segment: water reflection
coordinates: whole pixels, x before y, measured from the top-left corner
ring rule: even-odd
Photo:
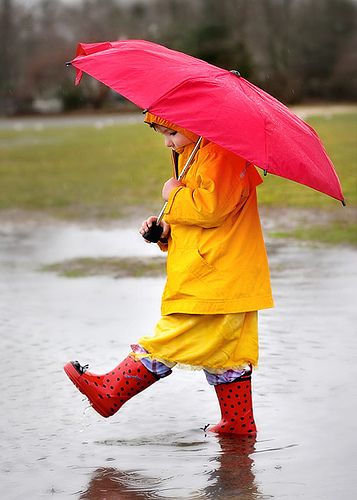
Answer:
[[[102,467],[95,470],[91,478],[87,488],[79,497],[80,500],[103,500],[104,497],[107,500],[133,500],[147,498],[145,499],[158,497],[154,493],[157,489],[157,484],[155,487],[155,482],[137,473],[124,472],[114,468],[108,468]]]
[[[205,488],[203,498],[220,499],[231,499],[235,498],[243,500],[255,500],[261,497],[255,482],[255,477],[253,469],[254,463],[252,456],[255,450],[256,441],[255,437],[222,436],[218,437],[221,453],[214,459],[218,467],[212,470],[210,476],[209,485]]]
[[[256,500],[262,497],[257,486],[253,469],[254,463],[252,456],[255,451],[256,441],[254,437],[220,436],[217,439],[220,449],[216,454],[209,459],[210,469],[207,476],[207,486],[186,498],[197,499],[225,499]],[[80,500],[118,500],[129,500],[159,498],[184,498],[180,495],[165,497],[165,480],[154,478],[149,478],[135,471],[123,471],[113,467],[107,468],[102,467],[94,470],[87,488],[80,496]],[[190,473],[189,462],[186,474]]]
[[[353,498],[356,447],[351,445],[351,436],[357,436],[355,385],[351,381],[357,379],[356,292],[357,251],[341,247],[337,249],[288,244],[271,252],[272,275],[275,285],[276,309],[261,314],[261,368],[255,379],[255,405],[260,439],[244,451],[244,441],[202,435],[198,428],[219,416],[214,396],[199,373],[178,372],[156,389],[155,395],[145,394],[126,408],[117,420],[105,422],[91,410],[83,417],[82,412],[85,405],[64,378],[62,366],[76,352],[82,356],[100,371],[127,353],[128,339],[134,341],[156,322],[163,283],[160,279],[115,279],[93,278],[70,280],[33,271],[41,264],[82,255],[125,255],[118,251],[124,240],[130,244],[130,255],[140,256],[142,245],[127,233],[81,230],[77,233],[72,226],[37,227],[25,221],[21,227],[1,224],[0,231],[0,353],[2,365],[0,413],[4,413],[0,430],[3,464],[0,468],[1,494],[8,500],[50,498],[112,499],[148,498],[241,500],[286,499],[296,498],[334,500],[338,498]],[[24,373],[31,373],[31,382],[24,391]],[[338,411],[330,411],[331,398]],[[147,419],[148,407],[153,418]]]

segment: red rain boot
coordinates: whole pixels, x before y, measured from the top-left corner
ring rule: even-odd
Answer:
[[[218,424],[209,429],[212,432],[245,435],[256,435],[256,427],[253,414],[251,388],[251,376],[247,375],[234,382],[215,385],[215,388],[221,411],[222,418]]]
[[[86,371],[88,366],[82,367],[78,361],[72,361],[67,363],[64,367],[64,371],[77,388],[87,397],[91,405],[98,413],[104,417],[109,417],[115,414],[121,407],[125,403],[131,398],[151,385],[160,378],[145,368],[141,362],[129,356],[125,359],[116,367],[105,375],[97,375]]]

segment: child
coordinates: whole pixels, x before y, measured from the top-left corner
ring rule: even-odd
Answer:
[[[256,186],[261,183],[261,178],[252,164],[204,138],[191,165],[181,183],[177,178],[198,139],[197,135],[147,112],[145,122],[164,136],[166,146],[172,149],[174,176],[163,185],[162,195],[167,204],[161,225],[163,230],[158,246],[167,253],[167,280],[162,299],[162,315],[152,337],[142,337],[125,360],[105,375],[94,375],[76,361],[68,363],[64,368],[67,374],[80,391],[87,396],[94,409],[105,417],[113,415],[130,398],[172,372],[172,367],[180,364],[204,370],[208,383],[215,387],[222,415],[220,422],[208,430],[218,433],[255,435],[256,429],[253,414],[251,392],[251,372],[258,360],[257,310],[273,307],[267,258],[257,209]],[[153,215],[143,222],[139,232],[144,235],[156,219]]]

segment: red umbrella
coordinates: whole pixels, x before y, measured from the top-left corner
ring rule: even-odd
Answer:
[[[70,62],[77,70],[76,84],[80,83],[82,72],[87,73],[108,86],[140,107],[210,140],[255,164],[267,172],[301,183],[324,193],[345,203],[337,174],[316,132],[280,102],[242,77],[236,72],[225,70],[193,57],[144,40],[120,40],[122,41],[78,45],[76,57]]]

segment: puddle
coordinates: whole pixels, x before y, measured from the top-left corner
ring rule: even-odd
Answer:
[[[159,315],[163,278],[126,278],[94,277],[72,280],[36,271],[39,265],[82,256],[157,256],[156,247],[145,244],[135,228],[105,230],[72,225],[4,226],[0,227],[0,345],[2,372],[0,405],[2,457],[0,472],[3,496],[8,500],[23,498],[94,499],[184,498],[197,499],[319,499],[352,498],[354,470],[357,462],[355,437],[357,433],[355,380],[357,376],[356,296],[357,252],[349,248],[312,247],[291,242],[274,246],[270,259],[276,308],[260,313],[261,356],[259,368],[253,376],[255,414],[259,432],[256,440],[225,439],[200,430],[208,423],[214,423],[220,418],[214,390],[208,386],[202,373],[178,370],[129,402],[112,419],[103,419],[92,410],[65,377],[61,366],[70,359],[78,359],[96,372],[108,370],[122,359],[139,336],[150,333]]]
[[[80,257],[127,257],[158,256],[156,245],[146,244],[136,228],[119,227],[115,229],[102,229],[91,227],[85,227],[75,224],[68,224],[61,223],[49,225],[43,224],[26,226],[24,223],[19,226],[11,224],[4,224],[0,227],[1,251],[2,262],[19,261],[24,263],[45,264]]]

